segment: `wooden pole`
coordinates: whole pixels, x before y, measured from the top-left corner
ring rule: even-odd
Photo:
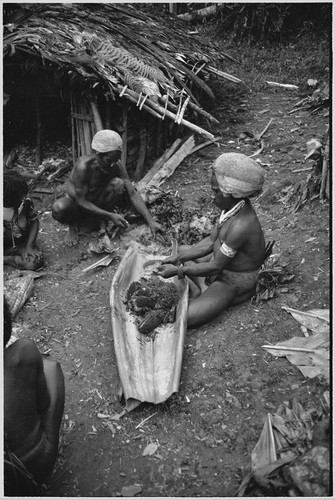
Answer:
[[[121,160],[122,164],[126,169],[127,167],[127,140],[128,112],[128,106],[125,102],[122,107],[122,149]]]
[[[90,101],[90,104],[96,130],[97,132],[104,129],[102,120],[100,114],[98,110],[97,104],[94,102]]]
[[[76,137],[75,128],[76,126],[74,116],[74,99],[72,86],[70,83],[70,101],[71,111],[70,109],[71,115],[71,127],[72,147],[72,165],[74,166],[76,159],[76,146],[75,141]]]
[[[163,117],[163,113],[169,118],[176,121],[176,115],[158,105],[151,100],[147,99],[145,104],[144,104],[142,109],[145,110],[157,118],[162,119]],[[209,139],[214,140],[214,135],[201,128],[190,122],[184,119],[182,119],[180,124],[199,134]],[[124,94],[124,98],[125,98],[136,104],[137,104],[138,100],[138,96],[135,92],[127,90],[128,91]],[[132,95],[137,95],[137,99]]]
[[[35,99],[36,121],[36,165],[37,167],[42,164],[43,158],[43,127],[40,98],[38,94],[36,94]]]

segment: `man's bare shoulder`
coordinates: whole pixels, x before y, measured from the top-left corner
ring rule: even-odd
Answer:
[[[5,355],[7,359],[10,358],[14,363],[27,364],[32,364],[36,363],[41,362],[42,357],[34,341],[28,338],[21,338],[16,341],[8,347],[5,351]]]
[[[93,155],[85,155],[78,157],[78,158],[75,163],[74,168],[75,169],[79,169],[81,170],[86,168],[90,165],[94,164],[96,161],[96,155],[92,154]]]

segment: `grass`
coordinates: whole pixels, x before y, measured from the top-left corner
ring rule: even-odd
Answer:
[[[322,83],[329,81],[331,60],[332,55],[329,40],[326,34],[322,36],[308,34],[310,35],[303,35],[284,43],[275,43],[266,46],[261,43],[254,44],[243,41],[238,42],[230,38],[223,39],[219,42],[227,53],[241,61],[241,65],[231,62],[226,63],[224,70],[244,80],[252,90],[258,91],[266,85],[265,81],[275,81],[279,83],[287,83],[295,85],[302,89],[306,89],[308,79],[315,79]]]

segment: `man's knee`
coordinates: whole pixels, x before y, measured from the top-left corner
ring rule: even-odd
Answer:
[[[77,208],[75,202],[71,198],[67,197],[63,197],[56,200],[52,207],[52,215],[54,219],[61,223],[69,223],[73,222],[76,218],[77,214]]]
[[[106,189],[113,192],[117,195],[122,195],[125,189],[125,185],[124,180],[118,177],[114,177],[116,178],[111,179],[107,185]]]
[[[109,181],[104,190],[101,197],[99,202],[101,207],[107,210],[112,210],[115,205],[119,205],[124,203],[125,197],[124,198],[125,192],[125,183],[121,178],[115,177]]]

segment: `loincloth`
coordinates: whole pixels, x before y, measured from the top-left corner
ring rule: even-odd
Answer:
[[[55,453],[54,451],[54,447],[48,438],[45,432],[40,429],[36,438],[33,443],[28,443],[13,452],[31,474],[38,480],[39,480],[49,473],[53,465]]]
[[[230,286],[242,290],[240,289],[250,290],[256,285],[259,273],[259,269],[251,271],[244,271],[240,272],[228,270],[224,269],[220,274],[206,279],[206,284],[209,285],[215,281],[219,280]]]

